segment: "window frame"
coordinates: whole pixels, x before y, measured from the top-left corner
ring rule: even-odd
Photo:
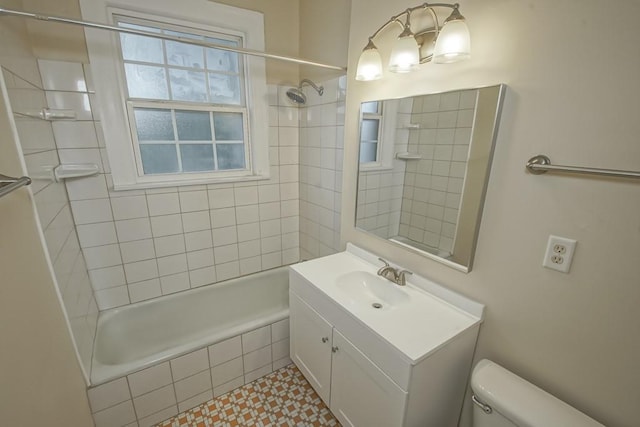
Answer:
[[[110,163],[114,190],[125,190],[184,185],[192,185],[268,179],[270,174],[268,136],[268,111],[265,62],[264,58],[245,55],[239,65],[244,67],[244,98],[246,105],[238,107],[247,109],[243,117],[248,144],[245,148],[245,170],[217,171],[202,173],[190,172],[174,174],[141,174],[138,146],[130,112],[130,103],[154,103],[158,109],[162,103],[174,109],[187,109],[195,103],[171,100],[161,101],[133,98],[129,99],[118,33],[86,28],[85,32],[96,94]],[[203,0],[183,0],[178,12],[171,0],[80,0],[82,15],[84,19],[116,26],[120,17],[125,22],[147,21],[148,25],[164,25],[171,31],[173,26],[181,27],[185,30],[193,29],[194,33],[220,33],[241,39],[243,48],[264,51],[264,19],[262,13],[247,10]],[[214,105],[221,109],[230,106],[206,103],[202,107]]]
[[[364,171],[380,171],[393,169],[393,165],[394,151],[397,127],[397,117],[399,100],[393,99],[377,100],[363,101],[363,103],[372,102],[379,102],[379,114],[371,113],[363,113],[361,107],[360,114],[360,130],[358,142],[361,150],[362,136],[362,120],[369,117],[379,120],[378,140],[377,147],[376,162],[359,163],[359,170]]]

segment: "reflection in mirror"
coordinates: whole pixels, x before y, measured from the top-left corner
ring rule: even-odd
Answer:
[[[363,102],[360,113],[360,146],[356,227],[465,272],[471,269],[488,178],[505,86],[498,85],[479,89],[469,89],[397,99]]]

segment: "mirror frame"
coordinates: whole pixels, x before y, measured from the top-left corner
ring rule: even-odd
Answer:
[[[478,127],[474,120],[472,139],[470,143],[470,152],[465,173],[465,178],[460,204],[466,203],[471,205],[469,210],[473,221],[474,230],[469,230],[470,244],[467,265],[461,264],[401,242],[379,236],[357,225],[358,211],[358,200],[361,181],[359,153],[357,157],[358,164],[356,181],[355,204],[353,223],[355,229],[372,237],[389,243],[397,247],[402,248],[440,263],[459,271],[467,273],[472,270],[486,196],[497,138],[502,110],[507,89],[506,84],[500,84],[458,89],[439,92],[417,94],[400,98],[362,100],[360,104],[375,101],[399,100],[414,97],[443,94],[460,91],[471,90],[496,89],[492,102],[495,109],[490,119]],[[469,172],[469,161],[473,159],[474,142],[476,144],[475,151],[481,152],[486,161],[472,166],[474,170],[473,174],[482,178],[472,190],[467,184],[467,179]],[[362,112],[360,108],[358,112],[359,131],[358,136],[358,153],[360,152],[361,126]],[[478,146],[475,139],[477,132],[481,132],[486,138],[480,142],[482,146]],[[490,137],[486,134],[488,130],[492,131]],[[460,222],[459,217],[456,229]]]

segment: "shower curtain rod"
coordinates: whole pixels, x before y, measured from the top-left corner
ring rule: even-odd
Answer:
[[[132,34],[173,41],[195,45],[243,54],[307,65],[346,72],[346,68],[338,66],[288,56],[273,54],[255,50],[237,47],[232,47],[209,42],[162,34],[108,25],[94,22],[84,21],[60,17],[0,8],[0,15],[16,16],[51,22],[75,25],[91,28],[124,33]]]

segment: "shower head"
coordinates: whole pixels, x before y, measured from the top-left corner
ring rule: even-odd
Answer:
[[[307,99],[305,94],[302,92],[302,88],[305,84],[310,86],[314,88],[321,97],[324,91],[323,86],[319,86],[315,84],[315,83],[308,79],[303,79],[297,88],[291,88],[286,91],[287,96],[293,103],[304,105]]]
[[[300,104],[302,105],[306,104],[306,97],[304,93],[298,88],[291,88],[286,91],[286,93],[287,97],[293,102],[296,104]]]

